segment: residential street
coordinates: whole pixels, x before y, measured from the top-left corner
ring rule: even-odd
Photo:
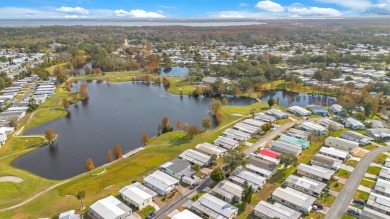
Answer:
[[[342,189],[334,202],[325,218],[328,219],[342,218],[342,217],[346,210],[350,202],[353,197],[355,192],[359,186],[362,179],[366,172],[368,167],[376,156],[382,153],[390,150],[390,145],[385,147],[380,147],[371,151],[364,156],[358,163],[351,175]]]

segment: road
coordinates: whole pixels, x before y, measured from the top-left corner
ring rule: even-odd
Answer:
[[[350,202],[353,198],[355,192],[359,186],[362,179],[372,161],[380,154],[390,150],[390,145],[385,147],[380,147],[371,151],[364,156],[358,163],[354,170],[345,184],[343,188],[339,193],[336,199],[324,219],[330,219],[341,218],[349,206]]]
[[[200,192],[204,189],[212,182],[210,178],[207,178],[200,183],[200,185],[193,190],[190,190],[185,193],[181,195],[177,198],[161,208],[159,209],[161,210],[157,211],[156,218],[159,219],[164,219],[166,216],[167,215],[179,207],[189,200],[188,196],[189,197],[191,197]]]

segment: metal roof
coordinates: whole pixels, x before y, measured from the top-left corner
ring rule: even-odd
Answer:
[[[204,143],[198,144],[196,147],[196,149],[207,154],[214,154],[218,156],[226,152],[227,150],[225,148],[219,147],[215,145],[205,142]]]
[[[212,190],[214,192],[223,196],[228,197],[231,199],[232,199],[236,196],[241,198],[243,190],[243,189],[241,186],[229,181],[225,179],[217,184]]]
[[[221,136],[219,136],[214,142],[214,144],[225,148],[228,149],[233,149],[239,146],[239,142],[232,139]]]
[[[179,180],[167,174],[162,172],[159,170],[158,170],[144,178],[144,182],[146,182],[150,184],[163,191],[167,190],[166,189],[179,183]]]
[[[109,197],[100,200],[91,205],[90,208],[104,219],[115,219],[121,216],[125,215],[129,212],[131,212],[131,209],[125,205],[120,201],[114,197],[112,196],[107,196]]]
[[[277,197],[288,202],[298,206],[301,208],[306,209],[310,209],[316,198],[313,197],[294,189],[288,187],[284,188],[278,187],[272,194],[273,197]]]
[[[319,152],[327,155],[331,155],[336,156],[341,158],[345,158],[344,159],[348,156],[349,153],[346,151],[330,147],[322,147]]]
[[[238,212],[238,208],[223,201],[214,196],[211,195],[207,193],[198,198],[198,200],[193,203],[192,207],[212,217],[213,218],[218,218],[216,219],[223,218],[231,218],[233,214],[237,213]]]
[[[131,187],[125,186],[127,187],[123,187],[119,192],[121,195],[126,197],[139,205],[143,203],[146,200],[153,198],[154,197],[142,190],[137,187]]]
[[[186,209],[184,210],[183,211],[179,213],[174,215],[171,219],[203,219],[190,211]]]
[[[187,150],[183,152],[183,153],[178,156],[181,158],[187,160],[192,163],[198,164],[201,166],[203,166],[211,160],[211,158],[210,156],[200,152],[190,149]]]
[[[277,140],[275,141],[273,141],[272,144],[271,149],[273,150],[280,151],[284,150],[285,151],[291,152],[295,155],[296,155],[302,152],[302,148],[298,146],[285,142]]]
[[[269,218],[289,219],[298,219],[301,215],[301,213],[278,203],[271,204],[267,202],[263,201],[261,201],[255,206],[254,211],[261,212],[261,214],[265,215]]]
[[[298,166],[297,170],[299,170],[324,179],[330,180],[332,176],[335,172],[335,171],[318,166],[312,165],[312,166],[305,164],[302,163]]]
[[[307,177],[299,177],[295,175],[290,175],[285,181],[289,183],[293,184],[297,186],[316,193],[320,194],[322,191],[326,186],[326,184],[309,178]]]

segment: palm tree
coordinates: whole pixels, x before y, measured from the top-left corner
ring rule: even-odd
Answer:
[[[76,197],[77,197],[78,201],[79,199],[81,203],[81,209],[82,211],[85,207],[83,205],[83,201],[82,201],[85,197],[85,191],[79,191]]]

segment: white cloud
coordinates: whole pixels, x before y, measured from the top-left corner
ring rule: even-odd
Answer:
[[[138,9],[127,11],[121,9],[119,10],[115,10],[114,13],[116,16],[125,17],[143,18],[162,18],[166,17],[162,14],[162,11],[156,12],[150,12],[143,10]]]
[[[272,17],[269,15],[271,14],[259,12],[261,13],[256,13],[248,11],[222,11],[218,12],[212,13],[211,12],[210,17],[219,18],[261,18],[259,17],[263,18]]]
[[[239,7],[246,7],[250,5],[246,3],[245,3],[241,3],[240,2]]]
[[[378,4],[373,5],[366,10],[366,13],[373,15],[390,15],[390,0],[383,0],[377,3]]]
[[[342,13],[339,11],[335,9],[331,8],[327,8],[311,7],[291,7],[289,8],[288,9],[288,13],[292,16],[327,16],[329,17],[342,16]]]
[[[356,9],[365,9],[371,6],[372,4],[371,0],[316,0],[317,2],[326,3],[336,4],[347,8]]]
[[[259,9],[259,10],[271,12],[275,13],[279,13],[284,12],[284,8],[280,4],[273,2],[269,0],[264,0],[266,1],[261,1],[256,4],[255,8]]]
[[[56,11],[61,12],[67,13],[70,14],[80,14],[85,15],[89,14],[89,11],[83,8],[79,7],[67,7],[63,6],[61,7],[56,9]]]

